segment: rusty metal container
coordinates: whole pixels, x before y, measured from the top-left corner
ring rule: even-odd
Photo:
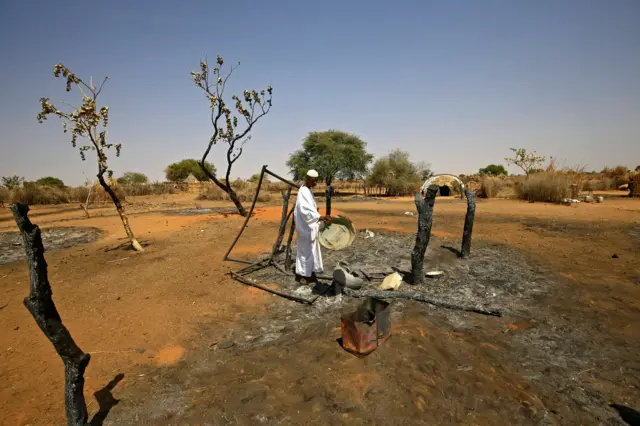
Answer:
[[[389,316],[389,303],[383,301],[375,298],[367,298],[358,308],[356,311],[342,316],[341,320],[342,340],[342,347],[349,352],[359,355],[366,355],[374,351],[378,346],[386,341],[391,336],[391,326]]]

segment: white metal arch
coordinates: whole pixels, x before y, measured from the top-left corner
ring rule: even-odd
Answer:
[[[438,178],[443,176],[447,176],[458,182],[460,184],[463,194],[465,190],[465,186],[463,182],[457,176],[450,174],[444,173],[442,174],[438,174],[434,175],[425,181],[421,188],[421,193],[426,193],[427,190],[430,185]]]

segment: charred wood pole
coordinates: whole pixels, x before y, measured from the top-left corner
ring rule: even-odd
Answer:
[[[37,324],[53,345],[56,351],[63,361],[65,370],[65,408],[68,425],[83,425],[87,423],[88,417],[86,404],[83,392],[84,384],[84,372],[90,360],[90,355],[83,352],[76,344],[63,323],[52,299],[52,291],[48,278],[47,269],[40,229],[37,225],[32,224],[27,215],[29,210],[27,205],[13,203],[10,207],[22,236],[30,275],[30,295],[24,299],[24,304],[34,318]]]
[[[342,289],[347,296],[359,298],[370,297],[381,299],[406,299],[420,301],[437,307],[449,309],[476,313],[491,316],[502,317],[502,313],[498,310],[490,307],[479,306],[468,306],[460,305],[430,296],[422,292],[403,292],[391,291],[369,290],[356,290],[346,288]]]
[[[280,252],[281,246],[286,230],[286,224],[293,211],[288,212],[288,206],[292,190],[292,187],[289,187],[287,191],[282,191],[283,200],[283,204],[281,220],[277,237],[276,241],[273,247],[270,260],[273,261],[274,257]]]
[[[465,192],[467,200],[467,210],[465,218],[461,251],[461,258],[468,258],[470,254],[472,237],[472,233],[475,214],[476,204],[476,193],[471,191],[466,187]]]
[[[285,264],[284,263],[285,270],[289,271],[291,266],[291,261],[292,263],[291,257],[292,253],[291,252],[291,248],[293,236],[295,229],[295,216],[292,216],[292,218],[288,237],[286,245],[286,249]]]
[[[415,202],[418,213],[418,231],[416,237],[416,242],[411,255],[411,272],[409,276],[409,283],[414,284],[420,284],[424,282],[424,258],[431,234],[433,209],[435,201],[439,188],[437,185],[431,185],[427,190],[424,198],[417,192],[415,196]]]

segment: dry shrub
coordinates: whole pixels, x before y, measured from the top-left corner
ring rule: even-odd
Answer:
[[[584,182],[582,189],[585,191],[599,191],[614,190],[618,188],[618,185],[616,185],[616,179],[605,177],[601,179],[591,179]]]
[[[0,186],[0,205],[7,203],[9,203],[10,199],[10,191],[6,188],[2,186]]]
[[[516,185],[516,195],[521,199],[529,201],[556,202],[562,202],[564,199],[572,197],[573,181],[573,177],[568,174],[549,172],[541,172],[530,176]]]
[[[41,186],[34,184],[24,184],[23,187],[14,189],[10,193],[10,201],[13,203],[21,203],[30,205],[51,204],[61,204],[70,202],[68,189],[64,188],[45,186]]]
[[[214,184],[207,187],[205,191],[201,192],[197,197],[198,200],[203,200],[216,201],[228,199],[228,195],[224,191]]]
[[[500,178],[496,177],[491,177],[487,176],[482,178],[481,178],[479,191],[477,196],[484,198],[495,198],[503,186],[503,182]]]
[[[123,192],[130,196],[142,196],[155,195],[172,194],[176,193],[176,188],[170,184],[166,185],[160,182],[153,182],[155,183],[141,184],[123,185],[119,185],[120,188],[122,188]]]
[[[629,183],[630,173],[626,166],[619,165],[613,168],[605,167],[601,173],[609,184],[606,189],[618,189],[619,186]]]
[[[236,193],[238,197],[241,202],[248,202],[253,201],[255,194],[255,188],[247,187],[246,188],[238,191]],[[258,202],[266,202],[271,201],[272,197],[271,193],[262,189],[261,190],[258,196]]]
[[[216,185],[209,185],[205,191],[198,195],[197,199],[202,200],[217,201],[224,200],[229,201],[230,199],[227,193],[225,192]],[[248,202],[253,201],[257,185],[255,184],[246,184],[246,181],[245,184],[240,186],[239,188],[233,185],[236,194],[241,202]],[[258,199],[259,202],[266,202],[271,201],[272,195],[270,192],[266,191],[263,184]]]

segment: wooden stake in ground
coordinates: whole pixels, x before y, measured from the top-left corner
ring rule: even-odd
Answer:
[[[325,192],[326,202],[326,206],[325,215],[330,217],[331,213],[331,201],[333,189],[331,185],[327,185]]]
[[[476,196],[475,192],[473,192],[466,188],[465,193],[467,200],[467,210],[465,218],[461,251],[461,258],[467,258],[470,254],[472,235],[473,225],[474,221],[476,204]]]
[[[295,216],[292,216],[291,224],[287,242],[286,246],[285,267],[286,270],[289,271],[291,266],[292,261],[291,259],[292,251],[291,249],[292,241],[295,229]]]
[[[435,198],[440,188],[436,185],[430,185],[423,199],[420,193],[416,193],[415,198],[415,202],[418,213],[418,231],[416,237],[416,242],[411,255],[411,272],[407,282],[414,284],[420,284],[424,282],[424,258],[430,238],[432,225],[432,217]]]
[[[90,360],[90,355],[83,352],[76,344],[63,323],[52,299],[52,291],[48,278],[47,269],[40,229],[37,225],[32,224],[27,216],[29,209],[27,205],[13,203],[10,207],[23,238],[30,275],[30,295],[23,300],[25,305],[46,337],[51,341],[56,351],[63,361],[65,369],[65,408],[68,426],[87,424],[88,416],[83,390],[84,386],[84,372]]]
[[[289,217],[293,213],[288,211],[288,205],[292,190],[292,187],[289,187],[287,191],[282,191],[283,200],[283,204],[282,215],[277,238],[272,250],[271,261],[279,251],[286,231],[286,224]]]

